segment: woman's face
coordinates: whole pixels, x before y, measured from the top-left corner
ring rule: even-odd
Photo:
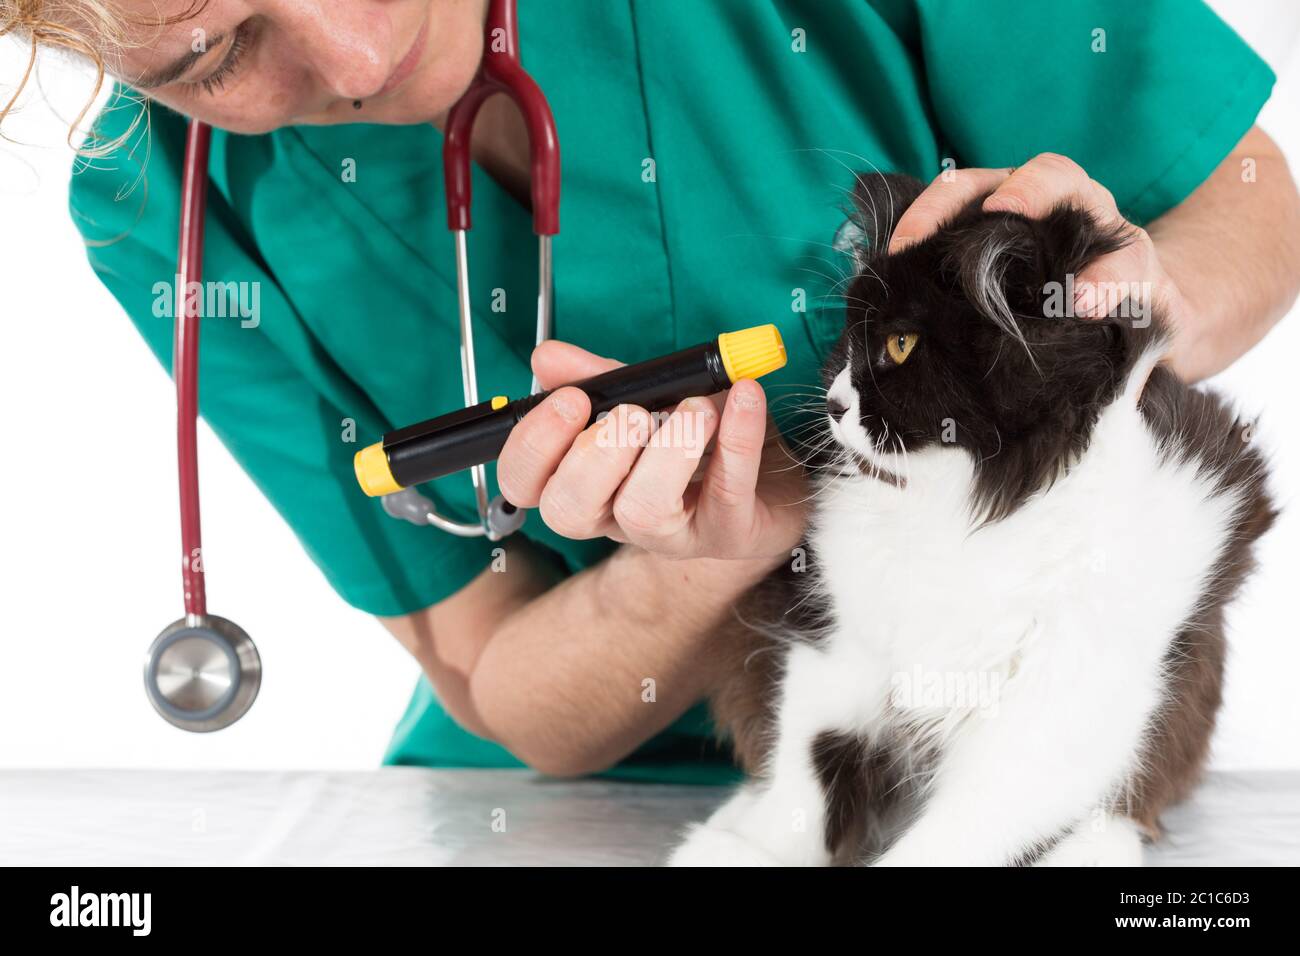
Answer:
[[[481,57],[487,0],[206,0],[121,0],[117,5],[131,20],[131,44],[108,65],[117,78],[184,114],[234,132],[259,133],[290,124],[325,124],[360,121],[397,124],[438,122],[470,83]],[[157,27],[159,14],[168,22]]]

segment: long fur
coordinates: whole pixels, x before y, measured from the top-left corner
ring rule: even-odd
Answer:
[[[1247,427],[1216,394],[1190,389],[1157,364],[1169,341],[1163,322],[1047,315],[1044,293],[1127,241],[1124,230],[1099,227],[1086,212],[1064,205],[1042,220],[982,212],[974,204],[925,241],[889,257],[880,246],[858,248],[859,277],[848,290],[846,329],[824,371],[831,414],[806,463],[819,486],[816,512],[801,557],[752,591],[719,643],[731,657],[711,705],[751,779],[709,822],[695,828],[672,856],[676,864],[1119,864],[1140,862],[1140,837],[1157,837],[1161,812],[1191,789],[1205,761],[1219,703],[1225,650],[1224,610],[1251,569],[1251,546],[1275,518],[1265,487],[1267,470]],[[908,178],[873,176],[858,181],[856,235],[885,238],[922,185]],[[885,341],[906,333],[920,336],[903,364],[890,360]]]

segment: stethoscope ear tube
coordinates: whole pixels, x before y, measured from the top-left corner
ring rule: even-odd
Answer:
[[[480,109],[488,99],[500,92],[511,98],[521,112],[528,134],[530,157],[530,188],[534,231],[538,238],[538,288],[535,345],[551,338],[553,322],[553,276],[552,237],[559,232],[560,158],[558,136],[552,111],[540,88],[522,66],[518,38],[516,0],[490,0],[485,27],[484,49],[480,67],[468,89],[451,108],[444,127],[443,162],[449,228],[454,238],[461,348],[460,355],[465,407],[471,408],[479,405],[470,289],[467,233],[471,226],[472,173],[471,166],[472,131]],[[481,464],[469,468],[478,522],[459,522],[439,514],[428,500],[428,523],[462,537],[482,536],[496,542],[519,528],[523,519],[499,494],[490,498],[486,471]],[[394,493],[399,490],[389,477],[372,486],[369,494]],[[536,393],[540,387],[534,376],[531,390]],[[358,478],[365,473],[358,457]],[[372,472],[381,476],[384,468]]]
[[[191,283],[201,283],[211,129],[207,124],[191,120],[188,129],[181,192],[180,228],[174,320],[173,367],[177,405],[177,447],[182,548],[182,567],[186,615],[206,615],[206,595],[202,561],[200,504],[197,454],[198,364],[201,309],[189,309]]]
[[[449,228],[454,231],[468,231],[471,227],[471,144],[473,127],[482,103],[499,92],[507,95],[519,109],[528,133],[530,157],[530,192],[534,231],[540,238],[558,235],[561,174],[558,134],[552,111],[541,89],[522,66],[519,49],[516,0],[491,0],[485,25],[484,52],[480,67],[469,88],[451,108],[445,124],[443,149],[445,186]]]

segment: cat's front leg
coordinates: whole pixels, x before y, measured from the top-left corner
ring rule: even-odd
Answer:
[[[705,866],[713,867],[732,866],[746,866],[755,867],[783,865],[783,861],[770,853],[757,842],[741,835],[747,817],[755,813],[754,803],[758,798],[758,785],[751,783],[743,786],[716,811],[707,822],[690,827],[683,841],[670,855],[668,865],[678,867]]]
[[[928,865],[1007,865],[1031,862],[1107,804],[1132,768],[1150,717],[1160,698],[1155,673],[1119,667],[1114,659],[1102,654],[1072,653],[1068,646],[1051,649],[1023,663],[1016,678],[1004,684],[995,706],[973,712],[945,743],[923,807],[913,823],[875,863],[887,866]]]
[[[795,645],[787,658],[777,711],[777,737],[763,779],[747,783],[705,823],[691,828],[684,843],[668,858],[671,866],[749,865],[824,866],[832,861],[826,834],[826,798],[814,761],[814,744],[823,733],[857,728],[864,719],[865,684],[861,668],[810,645]]]

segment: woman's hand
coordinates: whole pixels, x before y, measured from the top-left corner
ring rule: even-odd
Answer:
[[[515,427],[497,463],[497,477],[503,495],[518,507],[537,508],[546,524],[564,537],[583,539],[603,536],[672,558],[773,558],[787,554],[802,538],[806,515],[804,478],[769,419],[764,391],[755,381],[743,380],[721,396],[688,398],[668,414],[652,415],[637,406],[620,406],[589,428],[590,402],[579,388],[560,388]],[[553,340],[534,351],[533,369],[544,389],[587,378],[623,364]]]
[[[1158,307],[1178,339],[1199,323],[1177,285],[1165,270],[1149,232],[1124,220],[1109,189],[1093,179],[1074,161],[1058,154],[1044,153],[1013,169],[967,168],[941,174],[918,197],[900,219],[888,246],[891,253],[929,235],[973,200],[984,196],[982,207],[985,212],[1010,212],[1037,219],[1066,202],[1089,211],[1101,226],[1121,226],[1132,239],[1123,249],[1098,258],[1074,278],[1073,315],[1086,318],[1104,316],[1123,305],[1126,314],[1139,323],[1149,319],[1152,307]]]
[[[1145,301],[1128,304],[1128,315],[1141,318],[1140,308],[1160,308],[1175,337],[1166,361],[1183,380],[1194,381],[1216,374],[1255,345],[1290,308],[1300,290],[1300,200],[1282,152],[1263,131],[1254,126],[1202,184],[1178,205],[1142,228],[1124,221],[1110,192],[1067,157],[1044,153],[1015,169],[966,169],[940,175],[902,216],[891,242],[891,251],[924,237],[969,202],[983,196],[986,211],[1006,210],[1037,218],[1065,200],[1091,210],[1102,223],[1125,223],[1134,239],[1125,249],[1097,259],[1075,279],[1075,315],[1104,315],[1135,290]]]

